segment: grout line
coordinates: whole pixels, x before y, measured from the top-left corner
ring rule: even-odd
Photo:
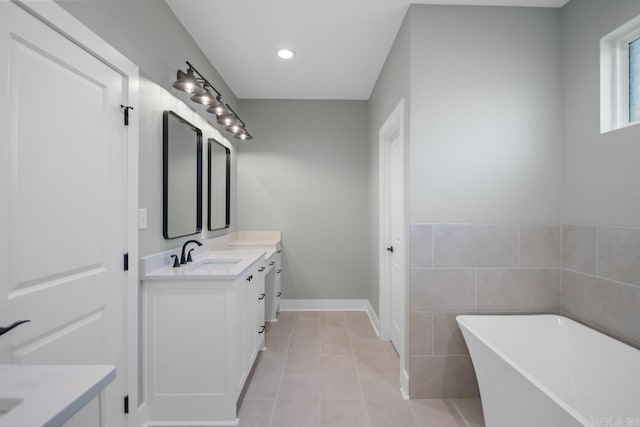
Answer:
[[[322,315],[320,313],[318,323],[319,321],[318,339],[319,343],[318,354],[318,398],[319,402],[318,409],[318,426],[322,425],[322,363],[322,358],[323,338]]]
[[[574,273],[587,276],[598,279],[604,281],[613,283],[637,289],[640,285],[636,285],[619,281],[614,279],[599,276],[592,274],[579,271],[566,268],[562,269],[573,273]]]
[[[434,268],[428,267],[420,267],[412,268],[410,269],[415,271],[436,270],[441,270],[439,271],[448,270],[550,270],[559,269],[562,267],[523,267],[521,268],[517,266],[499,266],[491,267],[477,266],[473,267],[463,266],[448,266],[446,267],[438,267]]]
[[[468,422],[466,418],[458,406],[453,399],[448,399],[452,404],[463,421],[465,423],[467,427],[471,427],[469,422]]]
[[[518,259],[518,268],[521,268],[521,231],[522,225],[519,225],[518,228],[518,255],[517,253]]]
[[[435,224],[434,224],[430,226],[432,230],[431,233],[431,249],[432,253],[431,260],[431,267],[435,269]]]
[[[416,422],[416,426],[420,426],[421,425],[419,417],[416,414],[413,408],[413,404],[412,406],[410,402],[411,398],[407,403],[410,411],[413,417],[415,422]]]
[[[435,354],[435,316],[434,312],[429,313],[431,314],[432,333],[431,342],[431,355]]]
[[[560,266],[559,268],[563,269],[565,266],[564,253],[566,252],[564,251],[565,245],[565,233],[564,228],[561,224],[560,227]]]
[[[475,286],[474,307],[474,311],[478,312],[478,269],[475,269]]]
[[[600,227],[596,227],[596,276],[598,276],[598,266],[599,262],[598,261],[600,257],[599,255],[600,250],[599,245],[600,247]]]
[[[296,319],[294,318],[292,327],[289,332],[289,342],[286,349],[284,361],[283,365],[281,369],[280,378],[276,392],[276,395],[274,401],[274,405],[269,423],[269,426],[272,426],[274,421],[276,411],[279,397],[282,386],[286,364],[288,359],[289,349],[291,345],[291,339],[294,332],[295,323]]]
[[[350,327],[349,329],[347,325],[347,333],[349,337],[350,345],[353,357],[354,365],[356,371],[356,375],[358,380],[358,385],[359,385],[362,398],[362,403],[364,407],[365,411],[365,415],[367,426],[371,427],[371,422],[367,405],[365,398],[360,376],[360,373],[358,369],[355,354],[355,350],[353,346],[353,340],[351,334]]]

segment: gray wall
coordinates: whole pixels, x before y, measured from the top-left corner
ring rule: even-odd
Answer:
[[[148,228],[139,232],[140,257],[178,247],[185,241],[192,238],[202,239],[221,235],[236,229],[237,175],[237,159],[235,147],[220,137],[220,133],[196,112],[191,109],[193,102],[184,103],[172,94],[176,91],[170,91],[143,77],[140,84],[139,138],[140,156],[139,183],[140,191],[139,200],[141,208],[146,208],[148,212]],[[163,142],[162,115],[164,110],[171,110],[202,130],[203,135],[202,158],[203,175],[202,216],[203,233],[196,235],[166,240],[163,236],[163,171],[162,167],[163,151]],[[225,231],[207,232],[207,196],[208,192],[207,179],[207,146],[209,138],[213,138],[227,145],[231,151],[231,227]]]
[[[178,105],[166,90],[181,100],[204,119],[215,124],[215,117],[189,100],[188,95],[171,88],[178,68],[185,69],[185,61],[189,60],[222,94],[225,101],[235,108],[238,100],[164,1],[154,0],[123,1],[119,0],[56,0],[60,5],[112,46],[140,67],[141,74],[139,111],[133,111],[140,117],[140,189],[139,194],[140,208],[148,208],[148,229],[140,231],[139,251],[140,257],[179,246],[188,238],[165,240],[162,235],[162,106]],[[237,197],[236,180],[232,179],[232,230],[236,229],[235,206]],[[204,233],[201,237],[216,236],[227,232]],[[191,115],[191,111],[184,111],[184,115]],[[202,202],[206,210],[206,198]],[[206,231],[206,219],[202,225]],[[216,129],[222,129],[216,124]]]
[[[401,100],[405,99],[405,137],[409,138],[411,101],[410,80],[410,43],[411,27],[410,14],[407,14],[400,29],[371,94],[368,104],[368,181],[369,204],[368,208],[370,244],[368,253],[369,259],[369,300],[374,310],[378,314],[379,298],[379,274],[378,265],[379,243],[379,133],[379,129]]]
[[[468,397],[477,395],[474,370],[455,321],[455,315],[467,312],[527,312],[559,310],[561,227],[529,224],[560,224],[561,210],[562,158],[561,127],[562,102],[561,91],[559,9],[413,5],[410,9],[410,119],[410,243],[410,394],[416,398]],[[553,247],[555,257],[544,259]]]
[[[367,102],[358,101],[240,100],[243,116],[251,126],[256,140],[238,146],[238,190],[239,194],[238,227],[242,230],[281,230],[283,241],[283,299],[368,299],[368,257],[369,239],[367,221],[368,197]]]
[[[221,92],[224,98],[232,107],[236,105],[236,97],[226,84],[164,1],[158,0],[57,0],[55,1],[98,35],[140,67],[146,76],[163,87],[169,88],[176,77],[177,68],[185,68],[185,61],[189,60]]]
[[[572,225],[563,225],[563,263],[564,267],[561,298],[561,310],[569,316],[640,348],[640,231],[640,169],[637,162],[640,157],[640,125],[600,134],[599,46],[601,37],[640,14],[640,3],[636,0],[573,0],[561,10],[563,62],[564,128],[564,161],[563,210],[564,222]]]
[[[441,6],[413,5],[411,9],[411,110],[410,223],[469,222],[559,223],[562,173],[561,117],[559,9],[504,7]]]
[[[640,126],[634,126],[600,135],[599,43],[601,37],[640,14],[640,3],[636,0],[573,0],[562,9],[561,18],[563,59],[564,131],[564,222],[576,224],[633,227],[640,227],[640,169],[637,164],[640,157]]]

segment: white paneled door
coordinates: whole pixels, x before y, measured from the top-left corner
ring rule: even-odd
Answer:
[[[406,275],[408,246],[406,238],[406,219],[405,215],[406,187],[404,124],[404,101],[402,99],[381,127],[379,133],[379,171],[380,175],[379,188],[379,217],[380,249],[379,255],[380,303],[379,308],[382,339],[391,340],[400,357],[400,372],[401,388],[404,394],[408,397],[406,306]]]
[[[101,402],[104,425],[118,427],[127,425],[122,409],[126,386],[124,311],[126,274],[123,269],[126,233],[126,135],[120,106],[126,86],[123,76],[16,5],[4,2],[0,4],[0,327],[25,319],[31,320],[0,337],[0,363],[37,364],[112,364],[117,366],[117,378],[106,390]]]
[[[391,340],[398,353],[402,352],[402,339],[404,320],[403,263],[404,250],[402,208],[403,177],[402,142],[398,132],[388,140],[387,160],[388,164],[388,225],[390,246],[389,251],[390,258],[389,267],[390,302]]]

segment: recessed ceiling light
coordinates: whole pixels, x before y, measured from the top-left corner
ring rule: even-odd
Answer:
[[[285,60],[292,59],[294,56],[295,55],[293,51],[289,49],[279,49],[277,53],[278,57]]]

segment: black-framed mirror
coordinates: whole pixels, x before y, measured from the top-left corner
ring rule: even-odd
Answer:
[[[208,140],[208,230],[213,231],[224,229],[230,227],[230,182],[231,168],[230,149],[212,138]]]
[[[163,111],[163,232],[165,239],[171,239],[199,233],[202,229],[202,131],[172,111]]]

